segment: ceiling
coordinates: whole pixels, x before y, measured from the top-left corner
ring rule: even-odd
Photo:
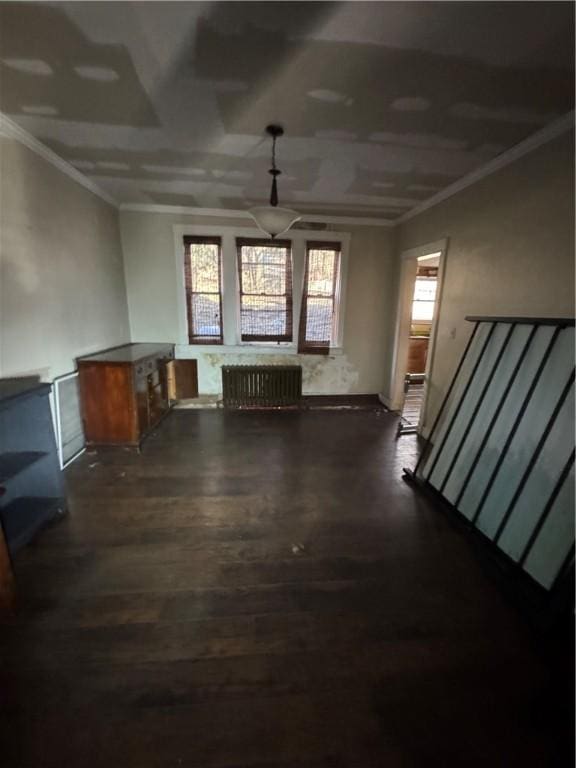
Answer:
[[[149,203],[243,210],[268,198],[270,141],[263,135],[266,124],[280,122],[287,132],[278,145],[280,202],[307,213],[395,219],[574,108],[574,5],[568,2],[354,2],[350,3],[138,2],[9,3],[0,3],[0,110],[95,182],[120,203]]]

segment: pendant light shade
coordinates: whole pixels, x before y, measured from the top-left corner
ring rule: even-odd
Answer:
[[[265,233],[269,235],[273,238],[284,233],[297,221],[302,218],[296,211],[276,206],[268,206],[254,207],[248,210],[250,214],[259,228]]]
[[[272,176],[272,184],[269,205],[253,207],[248,211],[259,228],[266,234],[273,238],[286,232],[301,217],[296,211],[278,206],[277,178],[282,172],[276,168],[275,148],[276,139],[284,133],[283,128],[274,124],[266,127],[266,131],[272,138],[272,166],[269,172]]]

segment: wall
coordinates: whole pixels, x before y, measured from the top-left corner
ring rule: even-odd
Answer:
[[[464,321],[465,315],[574,317],[574,134],[572,130],[474,185],[402,224],[398,234],[398,252],[444,238],[449,238],[439,319],[437,342],[430,378],[430,398],[424,432],[429,429],[464,347],[472,326]]]
[[[73,370],[75,356],[129,342],[129,326],[117,211],[26,147],[11,139],[2,138],[0,145],[1,180],[0,197],[0,376],[38,375],[45,381]]]
[[[196,357],[199,362],[199,387],[202,394],[220,393],[221,389],[221,364],[298,363],[303,366],[304,392],[310,394],[381,393],[389,381],[389,362],[392,339],[396,268],[393,246],[393,234],[389,229],[373,227],[338,227],[339,231],[351,232],[351,239],[346,292],[343,346],[337,355],[321,356],[298,355],[291,349],[289,353],[243,346],[205,349],[200,346],[178,345],[177,352],[178,357]],[[132,337],[133,341],[163,341],[182,342],[181,322],[183,314],[178,295],[181,276],[175,250],[174,226],[212,226],[216,234],[219,227],[250,227],[250,220],[123,211],[120,216]]]

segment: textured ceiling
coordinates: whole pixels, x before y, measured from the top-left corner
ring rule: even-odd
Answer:
[[[137,2],[15,3],[0,3],[0,110],[124,203],[152,203],[242,209],[268,198],[269,142],[262,133],[267,123],[280,122],[287,134],[279,143],[280,201],[308,213],[377,216],[393,220],[573,108],[574,12],[573,3],[536,2],[206,3]]]

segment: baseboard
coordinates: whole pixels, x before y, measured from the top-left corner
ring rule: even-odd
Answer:
[[[304,405],[310,407],[350,407],[361,408],[382,409],[386,407],[382,402],[378,394],[345,394],[343,395],[303,395],[302,400]]]
[[[392,402],[390,398],[386,395],[380,393],[377,395],[379,400],[387,409],[392,410],[393,410],[392,406]]]

